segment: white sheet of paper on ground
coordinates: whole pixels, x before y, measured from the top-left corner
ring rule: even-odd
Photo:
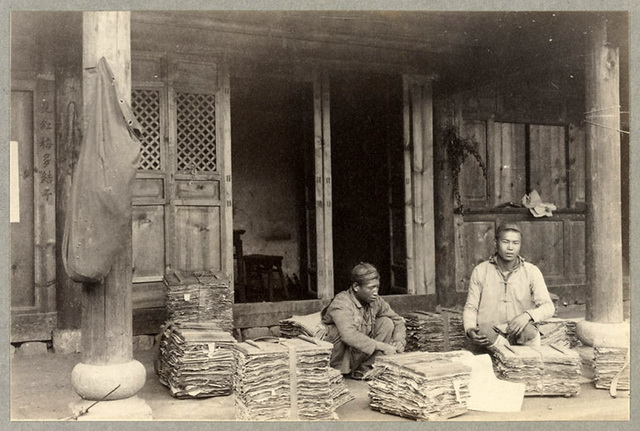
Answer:
[[[468,403],[468,409],[477,411],[496,412],[517,412],[521,411],[525,390],[525,383],[514,383],[498,379],[495,375],[492,365],[491,358],[486,354],[469,357],[462,358],[465,364],[472,367],[469,386],[470,396]]]
[[[467,401],[467,408],[470,410],[490,412],[517,412],[521,411],[525,390],[525,384],[509,382],[498,379],[495,375],[489,354],[475,355],[467,351],[452,352],[440,353],[450,360],[460,362],[472,368],[469,384],[469,397]]]

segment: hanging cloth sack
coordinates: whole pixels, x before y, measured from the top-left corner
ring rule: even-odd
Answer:
[[[95,69],[96,75],[93,80],[94,96],[87,107],[88,124],[73,177],[62,247],[62,255],[66,272],[75,282],[101,282],[109,272],[117,256],[128,243],[127,238],[131,228],[132,204],[132,190],[140,155],[140,143],[138,138],[141,128],[124,99],[118,97],[115,86],[115,79],[104,56]]]

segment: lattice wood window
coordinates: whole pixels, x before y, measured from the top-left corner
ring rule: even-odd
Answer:
[[[217,167],[216,148],[215,99],[214,95],[208,94],[177,93],[176,97],[177,117],[177,171],[216,171]]]
[[[133,112],[142,127],[141,147],[141,160],[138,168],[141,170],[147,170],[158,171],[162,170],[161,149],[160,105],[160,92],[157,90],[133,89],[132,92],[132,106]]]

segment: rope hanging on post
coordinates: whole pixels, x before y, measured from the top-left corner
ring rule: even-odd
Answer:
[[[612,130],[625,134],[630,135],[630,132],[621,129],[590,121],[595,118],[613,117],[617,114],[601,114],[595,115],[595,113],[607,111],[615,109],[619,110],[621,106],[612,106],[610,107],[600,108],[591,110],[584,113],[585,117],[583,122],[607,129]],[[621,114],[628,114],[630,111],[618,111],[618,116]]]

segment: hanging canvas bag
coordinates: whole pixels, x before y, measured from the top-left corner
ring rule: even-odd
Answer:
[[[95,69],[96,75],[93,80],[94,96],[86,108],[88,123],[73,177],[62,247],[62,256],[66,271],[73,280],[79,282],[101,282],[109,272],[117,256],[129,244],[127,240],[131,228],[132,202],[132,190],[140,155],[140,143],[137,137],[141,129],[134,117],[128,104],[117,94],[114,77],[104,56]]]

